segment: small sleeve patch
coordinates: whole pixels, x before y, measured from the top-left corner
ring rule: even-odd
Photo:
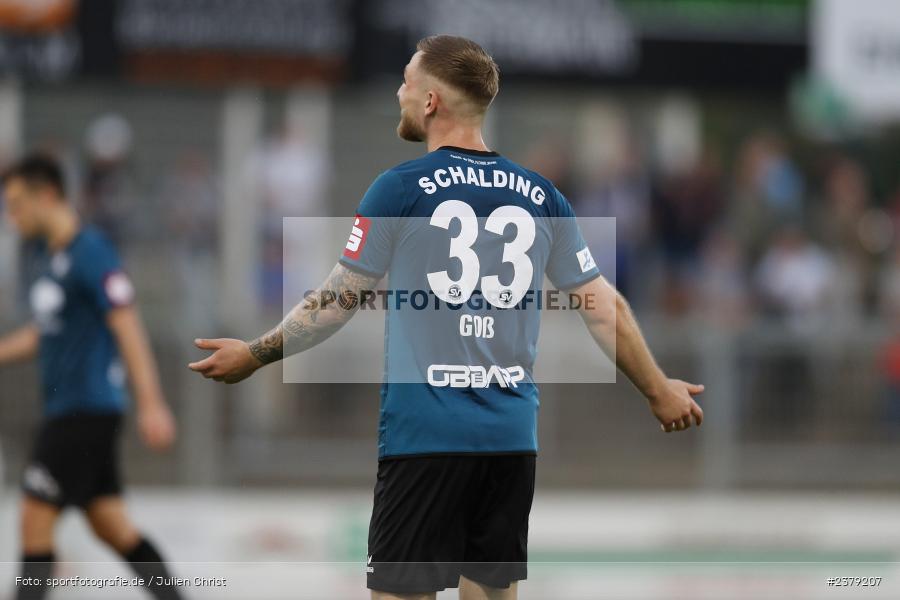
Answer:
[[[106,297],[110,305],[114,307],[118,307],[130,305],[134,301],[135,293],[133,285],[129,277],[123,271],[114,271],[105,277],[103,285]]]
[[[595,268],[596,264],[592,256],[589,248],[586,247],[576,253],[582,273],[585,273]]]
[[[357,214],[347,243],[343,255],[353,260],[358,260],[365,245],[371,223],[370,219]]]

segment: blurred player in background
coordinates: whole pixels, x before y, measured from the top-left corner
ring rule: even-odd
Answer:
[[[32,284],[29,295],[34,321],[18,330],[0,338],[0,364],[38,357],[44,398],[43,418],[34,451],[22,478],[21,539],[23,554],[22,577],[44,580],[52,573],[54,558],[54,527],[63,508],[74,505],[83,511],[95,534],[132,565],[136,573],[149,583],[168,571],[155,547],[137,530],[126,512],[119,471],[118,446],[126,404],[125,379],[131,380],[141,437],[150,448],[160,451],[169,447],[175,439],[175,424],[161,391],[157,368],[134,299],[132,284],[122,270],[116,251],[98,230],[82,225],[73,207],[67,202],[60,165],[48,157],[36,155],[25,158],[2,175],[3,197],[7,217],[22,237],[40,241],[41,273]],[[19,586],[19,599],[37,599],[45,596],[44,585]],[[147,589],[158,599],[180,598],[174,587],[150,585]]]
[[[702,411],[691,397],[704,387],[666,377],[654,361],[625,300],[600,275],[567,201],[549,181],[488,149],[482,139],[482,122],[499,86],[498,67],[476,43],[455,36],[435,36],[422,40],[406,68],[398,96],[401,112],[398,134],[405,140],[426,142],[428,154],[382,173],[365,194],[345,253],[321,287],[293,309],[278,327],[250,343],[233,339],[197,340],[197,346],[215,353],[189,366],[209,378],[234,384],[261,367],[324,341],[350,319],[362,300],[389,271],[393,290],[429,290],[447,304],[463,305],[476,292],[496,288],[496,296],[484,293],[486,301],[505,309],[517,304],[527,288],[540,289],[544,272],[557,287],[593,301],[582,303],[581,315],[594,338],[645,396],[664,431],[683,430],[702,421]],[[539,318],[533,310],[494,310],[492,334],[475,335],[461,327],[470,310],[444,310],[426,315],[390,310],[387,325],[387,365],[394,365],[405,355],[428,356],[436,340],[464,356],[484,361],[478,368],[489,372],[486,383],[470,373],[467,382],[442,375],[431,364],[427,383],[399,383],[388,370],[382,392],[378,474],[369,536],[368,583],[374,598],[434,598],[437,591],[458,586],[463,600],[516,598],[518,581],[526,578],[528,520],[534,491],[538,396],[532,375]],[[503,247],[503,262],[512,265],[512,281],[501,285],[477,250],[514,235]],[[446,256],[446,244],[429,243],[429,231],[449,229],[451,259]],[[521,364],[505,369],[504,357],[518,356]],[[453,280],[446,269],[449,259],[461,277]]]

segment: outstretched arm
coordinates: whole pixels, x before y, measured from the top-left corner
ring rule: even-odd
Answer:
[[[124,306],[110,310],[107,317],[107,323],[116,340],[117,346],[127,369],[137,408],[138,428],[144,443],[154,450],[164,450],[174,442],[176,431],[175,423],[162,392],[158,370],[139,312],[134,306]]]
[[[14,362],[27,360],[33,358],[37,353],[39,345],[39,333],[36,325],[32,323],[18,329],[0,338],[0,365]]]
[[[702,424],[703,412],[691,396],[701,393],[705,387],[678,380],[667,378],[654,359],[627,301],[603,277],[599,277],[571,292],[582,298],[580,312],[591,334],[607,355],[614,359],[617,366],[647,399],[654,414],[660,422],[664,431],[683,430],[691,426],[692,418],[697,425]]]
[[[251,342],[233,339],[194,340],[198,348],[214,350],[212,355],[203,360],[189,364],[189,368],[217,381],[236,383],[248,377],[261,367],[290,355],[305,351],[326,340],[351,319],[358,309],[366,293],[374,289],[380,278],[361,274],[338,263],[320,287],[292,309],[276,327]]]

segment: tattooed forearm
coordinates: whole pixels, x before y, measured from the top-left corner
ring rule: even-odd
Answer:
[[[350,319],[359,307],[359,299],[364,293],[373,289],[380,279],[351,271],[339,263],[318,290],[306,296],[303,302],[294,307],[279,325],[250,343],[250,351],[261,363],[266,364],[280,360],[286,356],[304,351],[320,343],[332,335]]]
[[[253,341],[249,345],[250,352],[263,364],[267,364],[283,359],[283,337],[280,325]]]

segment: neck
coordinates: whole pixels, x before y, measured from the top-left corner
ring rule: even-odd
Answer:
[[[77,234],[79,227],[79,220],[75,212],[67,206],[62,206],[48,214],[45,223],[45,237],[48,247],[53,251],[57,251],[66,247]]]
[[[484,142],[482,135],[480,124],[471,126],[459,126],[453,127],[444,131],[430,131],[427,140],[427,145],[428,153],[444,146],[453,146],[461,148],[484,151],[488,151],[489,149]]]

